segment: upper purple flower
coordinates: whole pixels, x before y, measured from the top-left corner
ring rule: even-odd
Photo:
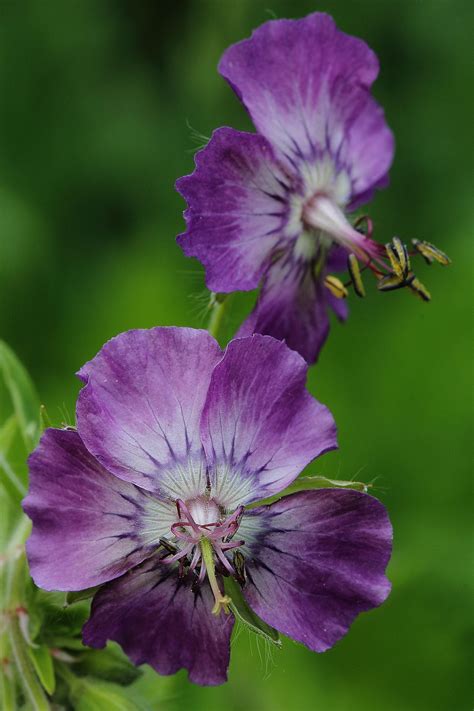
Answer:
[[[339,318],[346,318],[346,305],[335,299],[334,281],[327,279],[328,271],[345,269],[349,252],[366,264],[379,262],[384,249],[356,230],[348,221],[344,213],[370,200],[375,190],[386,185],[394,151],[393,135],[385,123],[383,111],[369,92],[378,72],[377,55],[362,41],[339,31],[330,16],[317,12],[301,20],[272,20],[259,27],[250,38],[228,48],[218,67],[248,111],[259,133],[251,134],[224,127],[215,131],[208,145],[197,154],[195,172],[177,181],[177,188],[189,204],[185,214],[188,230],[177,238],[186,255],[198,258],[206,268],[208,288],[216,292],[254,289],[264,280],[255,310],[239,331],[239,336],[259,332],[283,338],[309,362],[315,361],[330,329],[326,306],[334,308]],[[343,286],[336,282],[336,291]]]
[[[27,550],[32,576],[38,585],[49,590],[78,590],[102,584],[93,601],[91,615],[82,632],[85,644],[102,648],[108,639],[118,641],[136,664],[148,663],[164,675],[186,667],[191,680],[202,685],[225,682],[229,656],[229,641],[234,622],[221,576],[235,576],[248,603],[264,621],[314,650],[322,652],[343,636],[357,614],[382,603],[391,587],[384,573],[391,551],[391,527],[384,507],[371,496],[353,491],[327,489],[297,493],[260,508],[244,509],[248,504],[283,490],[311,460],[336,446],[336,430],[332,415],[305,390],[306,364],[299,355],[271,337],[257,336],[231,341],[224,354],[208,332],[182,328],[127,331],[109,342],[78,374],[85,383],[77,405],[77,431],[48,429],[30,460],[30,488],[23,507],[34,523]]]

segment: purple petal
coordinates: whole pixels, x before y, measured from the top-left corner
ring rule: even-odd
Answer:
[[[77,432],[49,429],[44,434],[39,445],[29,458],[30,476],[29,492],[23,503],[24,510],[33,522],[32,533],[27,543],[27,552],[32,577],[37,585],[48,590],[78,590],[97,585],[121,575],[148,556],[156,548],[159,537],[169,531],[170,525],[176,518],[175,512],[168,505],[154,499],[131,484],[125,483],[105,470],[85,448]]]
[[[365,43],[338,30],[332,18],[325,14],[315,13],[301,20],[279,20],[267,22],[256,30],[251,37],[226,49],[218,68],[247,108],[259,132],[268,139],[287,165],[297,169],[302,161],[311,161],[329,152],[339,169],[344,169],[351,178],[353,200],[374,188],[385,178],[393,157],[393,137],[384,120],[382,111],[368,92],[378,73],[378,62],[376,56]]]
[[[354,491],[325,489],[298,493],[284,498],[271,505],[252,510],[244,516],[239,531],[246,544],[243,550],[249,582],[244,590],[244,596],[251,607],[265,622],[317,652],[322,652],[334,645],[347,632],[356,615],[379,605],[387,598],[391,586],[384,573],[391,554],[392,529],[385,507],[373,497]]]
[[[107,343],[95,358],[82,368],[79,375],[87,384],[80,393],[77,408],[78,430],[87,447],[107,469],[121,478],[175,499],[201,494],[205,486],[205,473],[201,458],[201,444],[199,436],[199,422],[212,371],[222,353],[216,341],[205,331],[183,328],[155,328],[148,330],[134,330],[121,334]]]
[[[316,401],[305,389],[307,366],[303,359],[283,343],[267,336],[256,335],[252,337],[232,341],[228,346],[223,359],[214,369],[202,418],[201,434],[208,461],[213,467],[211,474],[215,491],[213,495],[224,507],[233,510],[239,505],[251,502],[280,491],[290,483],[312,459],[337,446],[335,423],[328,409]]]
[[[344,299],[336,297],[326,290],[325,296],[328,306],[332,309],[339,321],[344,322],[348,318],[349,312],[347,301]]]
[[[234,622],[233,616],[222,613],[217,617],[211,613],[214,602],[209,586],[204,583],[197,592],[192,592],[190,578],[179,579],[176,570],[150,559],[138,568],[103,588],[94,597],[90,619],[83,628],[83,640],[86,645],[102,648],[109,639],[118,642],[136,665],[147,663],[162,675],[173,674],[182,668],[188,669],[190,681],[203,685],[216,685],[226,682],[230,653],[230,638]]]
[[[263,282],[257,302],[253,311],[239,329],[236,337],[243,337],[258,333],[271,336],[280,340],[284,340],[291,349],[296,351],[310,364],[316,362],[320,351],[325,342],[329,332],[329,319],[327,313],[328,290],[314,279],[311,274],[312,264],[307,264],[294,262],[290,253],[271,266]]]
[[[252,289],[256,287],[277,245],[286,239],[282,236],[288,212],[286,197],[288,179],[274,159],[272,149],[263,137],[226,128],[215,130],[208,145],[196,155],[196,168],[194,173],[178,180],[176,186],[189,205],[186,213],[187,231],[178,237],[178,242],[186,255],[198,258],[206,268],[207,285],[211,290],[221,292]]]

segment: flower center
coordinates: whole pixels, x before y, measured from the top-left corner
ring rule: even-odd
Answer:
[[[171,525],[171,533],[177,543],[176,547],[170,545],[169,539],[162,540],[162,546],[171,554],[161,559],[163,563],[172,563],[179,562],[179,573],[182,577],[188,572],[196,574],[196,583],[202,584],[206,576],[214,596],[215,602],[212,612],[217,615],[222,610],[228,614],[231,599],[221,591],[216,573],[240,577],[240,571],[236,571],[226,555],[228,551],[239,548],[245,541],[231,540],[239,528],[243,507],[239,507],[235,512],[226,518],[223,518],[221,509],[215,500],[204,495],[185,502],[177,500],[178,521]]]

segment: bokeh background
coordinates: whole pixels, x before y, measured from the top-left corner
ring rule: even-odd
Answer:
[[[74,373],[110,337],[128,328],[170,324],[205,326],[206,294],[200,265],[183,257],[173,238],[183,228],[181,199],[173,189],[174,179],[192,170],[195,146],[221,124],[251,130],[246,114],[215,68],[222,51],[270,17],[298,17],[316,9],[330,11],[344,31],[364,37],[381,58],[381,75],[374,88],[398,141],[391,185],[370,206],[378,237],[426,238],[447,251],[454,261],[451,269],[419,266],[420,276],[434,295],[429,305],[407,293],[379,294],[373,285],[365,301],[351,299],[351,318],[345,326],[334,324],[330,339],[310,377],[310,390],[333,409],[340,430],[340,452],[329,454],[310,469],[311,473],[374,482],[373,492],[387,504],[395,527],[395,550],[389,570],[394,592],[382,608],[360,617],[347,637],[325,655],[314,654],[288,640],[280,652],[257,646],[244,631],[235,641],[228,685],[210,690],[191,686],[183,671],[170,681],[148,676],[150,684],[166,686],[166,709],[296,711],[306,708],[336,711],[451,711],[469,708],[469,639],[472,492],[469,485],[468,455],[472,442],[472,372],[468,355],[472,341],[472,103],[472,3],[467,0],[325,0],[169,0],[31,0],[26,3],[0,2],[0,334],[28,365],[53,422],[72,422],[78,387]],[[230,337],[255,296],[237,297],[225,329]]]

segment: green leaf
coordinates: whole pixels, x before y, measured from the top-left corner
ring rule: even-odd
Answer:
[[[49,649],[43,645],[34,648],[28,645],[28,653],[38,677],[43,687],[49,695],[53,695],[55,688],[55,677],[53,661]]]
[[[129,685],[141,675],[141,671],[133,665],[122,651],[119,646],[110,642],[105,649],[96,650],[94,649],[83,648],[83,653],[75,666],[75,670],[80,675],[97,677],[101,679],[119,684],[123,686]]]
[[[65,602],[67,606],[72,605],[78,602],[91,598],[98,591],[101,586],[99,585],[94,587],[88,588],[81,591],[73,592],[67,592],[66,595]]]
[[[91,677],[84,677],[82,678],[77,678],[76,682],[71,690],[71,699],[75,711],[110,711],[136,711],[139,707],[123,693],[123,689],[119,686],[110,682],[100,681]]]
[[[16,433],[18,428],[18,424],[17,419],[15,414],[12,414],[4,423],[0,428],[0,452],[5,456],[7,455],[13,442]]]
[[[281,644],[278,631],[269,626],[254,613],[247,604],[243,596],[240,588],[233,578],[228,577],[224,579],[225,593],[231,597],[231,602],[229,606],[236,619],[243,623],[245,627],[253,633],[258,635],[280,648]]]
[[[40,433],[40,402],[34,386],[27,371],[10,348],[2,341],[0,341],[0,372],[12,401],[13,407],[27,451],[32,451],[38,442]]]

